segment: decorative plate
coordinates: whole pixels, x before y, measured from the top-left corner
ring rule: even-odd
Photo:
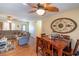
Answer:
[[[51,28],[53,32],[61,33],[65,34],[63,33],[69,33],[73,31],[77,28],[77,23],[73,20],[69,18],[59,18],[55,20],[51,23]]]

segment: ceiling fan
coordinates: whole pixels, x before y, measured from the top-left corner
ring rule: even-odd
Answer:
[[[44,15],[46,11],[51,12],[59,12],[59,9],[51,4],[52,3],[28,3],[28,5],[32,7],[32,10],[28,13],[34,13],[35,12],[40,15]]]

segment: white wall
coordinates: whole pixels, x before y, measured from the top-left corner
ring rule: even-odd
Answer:
[[[7,22],[3,22],[3,30],[9,30],[9,23]]]
[[[42,22],[43,21],[40,20],[36,21],[36,36],[40,36],[40,35],[42,32]]]
[[[20,23],[22,22],[14,21],[15,25],[15,29],[17,30],[21,30],[21,25],[20,27],[21,24]],[[19,27],[18,28],[18,26],[19,26]]]
[[[51,17],[44,19],[42,24],[43,24],[42,28],[42,32],[44,32],[48,34],[51,34],[52,32],[51,28],[50,27],[51,22],[56,19],[59,18],[65,17],[73,19],[77,24],[78,25],[77,29],[70,33],[67,34],[70,35],[72,39],[72,44],[73,42],[72,48],[74,48],[76,40],[79,39],[79,8],[77,9],[71,10],[63,12]]]
[[[37,22],[33,21],[29,21],[29,31],[31,35],[31,36],[35,37],[35,23]]]
[[[31,37],[32,35],[35,39],[36,36],[40,36],[41,32],[42,21],[41,20],[38,20],[34,21],[29,21],[29,32],[31,33]]]

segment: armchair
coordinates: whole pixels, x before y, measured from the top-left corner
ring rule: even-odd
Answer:
[[[18,43],[20,46],[27,44],[28,44],[29,38],[27,36],[23,36],[19,38]]]

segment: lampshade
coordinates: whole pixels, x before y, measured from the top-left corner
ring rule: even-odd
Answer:
[[[44,15],[45,14],[45,10],[43,9],[39,9],[35,12],[39,15]]]

